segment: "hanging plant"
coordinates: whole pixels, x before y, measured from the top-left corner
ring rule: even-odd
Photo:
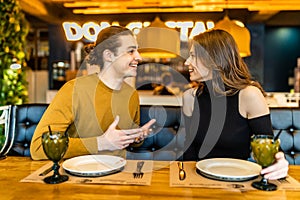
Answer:
[[[24,14],[21,10],[18,0],[0,0],[0,67],[0,87],[1,91],[0,96],[0,105],[17,104],[21,104],[27,102],[28,100],[27,83],[25,75],[27,67],[25,51],[26,39],[29,29],[29,25],[26,19]],[[19,64],[22,68],[16,70],[10,69],[11,64]]]

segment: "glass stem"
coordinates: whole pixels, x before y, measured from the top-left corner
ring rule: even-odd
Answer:
[[[59,175],[59,170],[60,166],[59,166],[58,162],[54,162],[53,169],[54,173],[54,177],[58,177],[60,174]]]
[[[268,179],[267,179],[263,177],[261,181],[264,185],[268,185]]]

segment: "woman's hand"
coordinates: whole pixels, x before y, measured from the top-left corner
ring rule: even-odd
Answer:
[[[142,131],[140,132],[140,136],[136,138],[135,139],[135,143],[139,143],[143,141],[152,131],[152,129],[150,128],[156,121],[156,119],[151,119],[151,120],[146,123],[146,124],[141,127]]]
[[[264,178],[271,180],[273,180],[286,177],[288,173],[289,165],[288,161],[286,160],[283,152],[278,152],[275,156],[276,160],[274,164],[264,169],[262,169],[261,174],[263,174]]]

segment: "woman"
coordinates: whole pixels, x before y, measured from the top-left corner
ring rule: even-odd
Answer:
[[[195,36],[191,42],[190,55],[184,64],[188,66],[191,81],[196,81],[199,85],[186,91],[183,96],[183,112],[187,129],[186,150],[183,156],[183,160],[197,160],[216,157],[224,157],[242,159],[248,159],[250,156],[250,142],[252,134],[273,134],[272,129],[269,110],[264,98],[261,86],[256,82],[251,80],[251,76],[247,66],[241,58],[236,44],[232,36],[224,30],[212,30]],[[271,166],[262,170],[261,173],[268,179],[278,179],[286,176],[288,169],[288,163],[282,152],[276,153],[276,162]]]

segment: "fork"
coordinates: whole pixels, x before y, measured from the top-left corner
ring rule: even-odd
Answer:
[[[137,164],[136,171],[133,173],[133,177],[136,178],[142,178],[144,174],[145,173],[141,172],[142,168],[144,164],[144,161],[141,161],[137,162]]]
[[[284,178],[276,179],[281,183],[289,183],[289,182],[286,178],[285,176]]]

